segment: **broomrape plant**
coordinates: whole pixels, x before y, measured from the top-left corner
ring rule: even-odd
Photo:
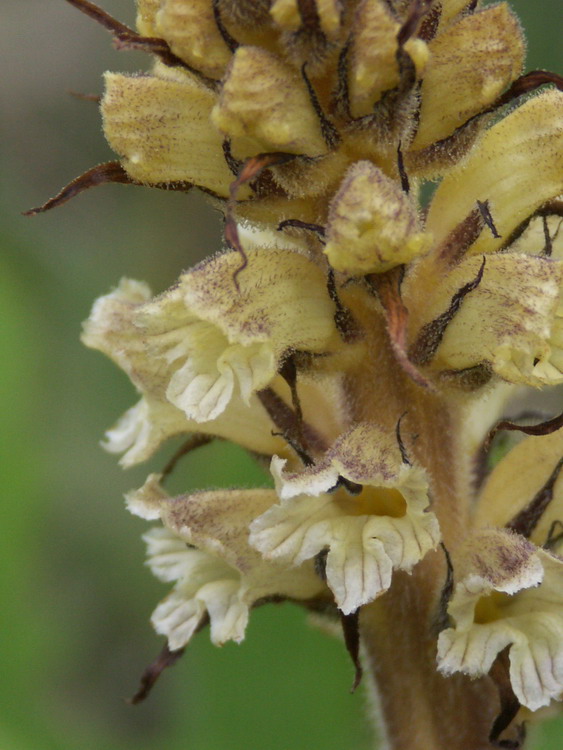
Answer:
[[[563,382],[562,78],[540,70],[522,75],[525,45],[520,25],[506,1],[484,7],[476,0],[137,0],[137,30],[130,29],[87,0],[68,0],[111,31],[118,48],[144,50],[154,58],[150,73],[134,75],[107,73],[101,108],[106,138],[120,159],[94,167],[38,210],[54,207],[92,185],[110,181],[178,190],[202,189],[225,216],[225,249],[180,276],[175,286],[155,297],[145,283],[126,279],[94,304],[82,341],[112,358],[130,376],[140,399],[107,433],[105,445],[127,467],[146,460],[171,436],[186,435],[183,454],[218,437],[238,443],[271,468],[275,489],[204,490],[170,498],[163,486],[172,466],[126,497],[130,511],[156,524],[145,534],[151,570],[174,588],[153,613],[152,624],[168,643],[150,677],[177,658],[195,633],[208,624],[212,642],[242,641],[251,609],[271,601],[290,600],[340,625],[359,680],[363,667],[377,694],[386,745],[394,750],[521,748],[526,724],[563,693],[563,415],[510,422],[503,418],[508,398],[520,385],[549,390]],[[495,466],[487,458],[494,435],[504,429],[524,434]],[[430,203],[420,187],[438,181]]]

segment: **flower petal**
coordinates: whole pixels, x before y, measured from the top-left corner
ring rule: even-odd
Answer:
[[[255,396],[249,396],[246,404],[239,395],[231,399],[226,409],[214,419],[201,424],[187,417],[185,413],[167,400],[166,393],[170,380],[170,369],[163,360],[153,357],[149,351],[145,334],[135,322],[144,305],[151,297],[150,289],[143,283],[123,279],[117,289],[96,301],[89,319],[85,324],[82,339],[86,345],[102,351],[110,357],[127,373],[144,397],[122,417],[114,427],[106,433],[105,448],[111,452],[126,452],[121,461],[122,466],[131,466],[150,457],[166,439],[176,434],[200,432],[237,441],[243,446],[259,453],[270,454],[284,450],[284,440],[272,435],[272,422]],[[243,379],[244,372],[239,375]]]
[[[562,695],[563,687],[563,561],[526,541],[523,537],[506,531],[487,529],[475,533],[465,546],[462,558],[454,566],[458,582],[448,610],[455,626],[442,631],[438,641],[438,668],[447,674],[459,671],[475,676],[487,674],[498,653],[510,645],[510,677],[513,690],[521,704],[534,711]]]
[[[373,113],[373,106],[381,97],[384,92],[394,89],[400,82],[399,66],[397,60],[398,45],[397,36],[401,25],[391,14],[387,4],[381,0],[364,0],[358,8],[354,22],[348,80],[351,110],[353,116],[358,118]],[[421,39],[408,39],[404,48],[414,61],[419,75],[422,71],[428,56],[427,45]]]
[[[187,183],[204,187],[222,196],[228,196],[233,175],[223,156],[222,145],[223,137],[210,125],[209,117],[217,95],[197,81],[194,76],[179,69],[156,65],[155,75],[129,76],[108,72],[105,78],[106,90],[102,103],[102,111],[105,135],[111,147],[123,157],[122,164],[129,175],[135,180],[147,184]],[[239,197],[247,192],[243,189]]]
[[[239,399],[233,399],[226,410],[215,419],[201,424],[187,418],[183,412],[166,401],[161,401],[147,397],[142,399],[125,413],[112,428],[107,431],[102,446],[110,453],[124,453],[119,463],[126,469],[150,458],[167,439],[180,434],[200,433],[232,441],[251,451],[265,455],[287,452],[287,445],[281,437],[273,434],[274,425],[265,410],[256,397],[252,396],[247,406]]]
[[[476,254],[493,252],[505,242],[515,228],[545,202],[563,192],[563,125],[561,121],[561,108],[563,104],[563,92],[547,91],[527,101],[486,132],[464,160],[450,171],[440,184],[430,206],[426,227],[433,235],[437,248],[454,228],[462,222],[476,206],[478,200],[482,202],[488,201],[498,238],[485,229],[469,251]]]
[[[208,616],[210,621],[212,642],[216,645],[223,645],[227,640],[242,641],[249,616],[249,605],[241,601],[240,580],[227,577],[230,571],[205,553],[194,550],[208,570],[209,581],[197,589],[192,582],[191,576],[181,583],[157,606],[150,620],[156,632],[167,637],[169,648],[174,651],[186,645]]]
[[[475,522],[477,526],[489,524],[499,527],[506,526],[542,490],[554,469],[563,455],[563,428],[548,435],[528,437],[512,448],[508,454],[493,469],[480,495],[476,510]],[[530,538],[537,546],[543,546],[548,539],[552,525],[555,521],[563,519],[563,472],[554,484],[550,502],[539,518]]]
[[[170,403],[144,398],[127,411],[112,428],[106,431],[102,447],[110,453],[124,453],[119,463],[126,468],[146,460],[170,437],[195,430],[198,425],[189,423],[184,414]]]
[[[248,251],[248,265],[239,276],[238,291],[233,278],[240,268],[240,256],[233,252],[216,256],[183,275],[176,286],[151,302],[144,303],[148,290],[137,282],[124,281],[117,290],[96,303],[84,330],[83,343],[106,352],[130,375],[139,389],[169,402],[183,411],[188,419],[200,423],[216,420],[237,397],[249,406],[252,394],[268,385],[274,378],[284,356],[290,351],[328,352],[337,338],[334,320],[334,305],[329,296],[323,271],[302,254],[274,248],[265,253],[251,247]]]
[[[410,501],[425,507],[428,505],[428,485],[424,470],[419,467],[405,463],[396,440],[388,432],[375,424],[366,422],[357,424],[339,437],[322,460],[300,472],[288,473],[284,471],[286,461],[274,456],[271,467],[279,496],[283,500],[302,494],[317,496],[334,488],[340,476],[357,484],[374,486],[399,492]]]
[[[422,149],[451,135],[453,131],[492,103],[521,71],[524,59],[525,47],[520,25],[506,3],[500,3],[476,13],[462,17],[429,43],[429,59],[424,74],[421,91],[420,123],[411,148]]]
[[[160,517],[167,529],[176,537],[219,560],[229,567],[232,576],[241,575],[245,588],[245,596],[252,601],[275,594],[297,599],[310,599],[326,588],[309,563],[296,570],[266,562],[248,543],[248,531],[251,521],[265,512],[276,500],[275,491],[266,489],[201,491],[173,498],[169,497],[158,484],[159,475],[150,475],[144,487],[126,496],[129,509],[136,514],[149,518]]]
[[[439,540],[438,522],[433,513],[428,511],[428,487],[422,469],[403,464],[398,446],[393,445],[384,431],[372,425],[360,425],[337,441],[324,460],[298,474],[286,474],[282,471],[286,462],[274,457],[272,467],[281,503],[268,510],[251,524],[250,543],[268,559],[285,561],[296,566],[321,554],[326,554],[326,577],[337,604],[346,615],[380,595],[389,587],[393,568],[409,571]],[[342,488],[329,494],[324,493],[336,486],[340,475],[351,482],[366,484],[357,495],[352,497]]]
[[[563,286],[563,262],[544,258],[507,253],[487,257],[480,282],[464,299],[444,328],[439,325],[459,290],[469,281],[476,278],[483,263],[482,258],[468,258],[444,275],[440,284],[435,282],[431,297],[423,298],[417,280],[407,281],[404,287],[404,299],[413,319],[422,324],[411,348],[411,357],[419,364],[430,363],[434,371],[462,371],[488,362],[497,374],[508,382],[538,387],[563,382],[563,352],[561,339],[563,330],[563,307],[561,293]]]
[[[231,53],[220,33],[214,15],[212,2],[208,0],[166,0],[160,3],[162,7],[156,16],[155,36],[163,37],[169,44],[173,53],[197,70],[213,78],[221,78],[231,57]]]
[[[158,633],[167,636],[170,649],[174,650],[185,646],[208,614],[211,625],[211,640],[218,646],[228,640],[242,641],[248,618],[249,605],[240,600],[241,582],[238,573],[221,559],[201,550],[187,546],[183,540],[169,529],[154,527],[143,538],[147,544],[148,559],[147,563],[156,577],[163,581],[179,581],[170,595],[158,605],[151,618],[152,623]],[[154,490],[156,486],[154,478],[150,482],[150,488]],[[146,485],[143,490],[145,494],[149,491]]]
[[[189,642],[199,625],[203,622],[205,615],[205,609],[203,603],[197,600],[190,589],[186,590],[180,588],[175,590],[157,606],[151,618],[151,622],[157,633],[167,637],[169,648],[175,650],[182,648]]]
[[[128,507],[135,514],[150,519],[161,518],[166,528],[154,528],[144,537],[148,544],[149,564],[155,575],[162,580],[178,582],[173,591],[155,610],[152,620],[157,632],[167,635],[170,648],[177,649],[186,644],[208,616],[211,627],[211,639],[217,646],[228,640],[240,641],[244,636],[250,607],[259,600],[273,596],[299,600],[325,596],[326,588],[322,580],[317,576],[311,563],[306,563],[297,570],[265,561],[247,542],[249,522],[270,506],[275,499],[275,493],[270,490],[200,492],[171,499],[159,486],[159,475],[151,475],[141,490],[127,494]]]
[[[178,581],[186,575],[188,565],[193,565],[192,576],[197,563],[201,560],[199,551],[187,547],[186,543],[175,534],[165,527],[153,527],[142,537],[147,546],[147,563],[155,577],[164,582],[171,582]],[[200,571],[198,577],[202,576]]]
[[[174,368],[167,389],[167,398],[184,411],[189,418],[202,422],[216,418],[232,399],[236,384],[244,401],[248,402],[251,394],[267,386],[275,376],[283,355],[292,350],[319,352],[326,351],[335,332],[332,303],[327,293],[324,276],[320,269],[305,257],[289,251],[273,250],[268,253],[250,250],[248,254],[248,266],[240,275],[238,293],[234,285],[233,276],[241,264],[237,253],[228,253],[214,258],[181,277],[179,285],[138,313],[137,322],[147,333],[153,356],[164,358]]]
[[[205,604],[210,620],[211,631],[210,635],[213,645],[222,645],[229,640],[233,640],[238,643],[244,639],[245,632],[249,617],[249,604],[244,601],[244,592],[238,582],[216,581],[208,584],[198,591],[198,598]]]
[[[244,158],[268,151],[317,156],[326,153],[327,149],[322,133],[318,117],[313,107],[304,81],[281,59],[264,49],[244,46],[238,48],[234,56],[221,91],[219,102],[213,109],[212,122],[222,133],[233,141],[233,153],[239,158]]]

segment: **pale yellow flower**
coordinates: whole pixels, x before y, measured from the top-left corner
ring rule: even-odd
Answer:
[[[284,473],[285,460],[273,457],[272,470],[281,502],[254,520],[250,526],[250,543],[268,559],[298,565],[319,555],[324,555],[326,579],[343,614],[349,614],[384,593],[391,586],[392,569],[409,570],[430,550],[436,547],[440,537],[437,519],[429,509],[428,486],[423,469],[404,462],[399,445],[376,425],[364,424],[356,427],[339,438],[321,461],[299,473]]]
[[[559,699],[563,693],[563,560],[509,533],[495,530],[485,530],[474,535],[467,550],[467,559],[462,563],[461,580],[447,610],[456,626],[441,632],[438,643],[438,665],[445,674],[461,671],[473,676],[487,674],[499,652],[509,646],[511,685],[520,703],[533,711],[549,704],[552,699]]]
[[[498,654],[508,646],[512,688],[520,703],[534,711],[563,695],[563,558],[556,553],[563,551],[559,525],[563,510],[563,429],[550,435],[528,438],[511,451],[493,471],[479,500],[475,529],[454,558],[455,591],[447,609],[453,626],[441,632],[438,642],[438,665],[446,673],[461,671],[474,676],[488,673]]]
[[[452,383],[456,376],[479,368],[492,371],[508,382],[536,386],[563,383],[563,258],[559,243],[552,245],[550,232],[536,251],[531,251],[532,245],[519,243],[512,252],[511,237],[547,201],[557,198],[563,190],[563,128],[561,122],[562,92],[550,91],[532,98],[486,132],[467,156],[440,183],[429,208],[425,229],[433,243],[432,249],[408,270],[402,286],[402,298],[410,313],[410,357],[413,362]]]
[[[155,575],[165,581],[177,581],[174,591],[155,610],[152,621],[157,632],[167,636],[170,649],[175,650],[184,646],[208,616],[210,621],[212,641],[219,646],[227,640],[242,641],[250,608],[272,597],[297,600],[326,599],[326,586],[316,574],[312,563],[306,563],[295,570],[266,561],[248,545],[248,525],[251,519],[264,512],[276,494],[267,490],[221,490],[195,493],[171,499],[159,486],[159,475],[151,475],[143,487],[127,496],[128,507],[133,513],[149,520],[161,519],[165,528],[155,527],[145,537],[149,554],[148,563]]]
[[[359,680],[361,650],[379,688],[389,747],[459,750],[520,741],[502,737],[522,705],[533,711],[561,697],[563,687],[562,512],[562,418],[525,428],[537,436],[519,443],[487,477],[487,435],[515,386],[552,387],[563,382],[562,92],[537,88],[563,81],[541,70],[521,77],[525,44],[520,24],[507,4],[447,0],[137,0],[137,32],[82,0],[70,0],[113,32],[117,45],[150,52],[157,58],[150,72],[133,75],[108,73],[101,107],[106,137],[119,158],[80,176],[40,210],[56,206],[87,187],[111,180],[184,191],[200,187],[224,214],[226,250],[181,274],[176,284],[155,298],[144,283],[128,280],[94,304],[82,340],[112,358],[132,380],[141,398],[106,435],[105,446],[127,467],[148,458],[171,436],[189,436],[186,450],[215,436],[238,443],[270,466],[276,489],[197,491],[171,499],[160,485],[177,459],[128,498],[129,509],[145,518],[163,522],[145,536],[152,572],[175,586],[151,619],[174,653],[208,622],[214,644],[243,640],[250,610],[270,600],[289,600],[339,621]],[[427,208],[421,202],[422,181],[440,179]]]
[[[385,272],[398,265],[408,263],[428,249],[430,236],[424,232],[414,203],[395,181],[387,176],[369,161],[360,161],[353,164],[348,170],[329,206],[325,252],[332,268],[347,275],[354,276]]]

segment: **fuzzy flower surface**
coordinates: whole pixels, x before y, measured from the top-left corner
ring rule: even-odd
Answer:
[[[42,208],[49,208],[96,184],[109,181],[184,191],[200,189],[224,216],[224,246],[155,297],[144,282],[126,279],[95,303],[83,330],[83,343],[108,355],[130,378],[140,398],[107,433],[105,445],[127,467],[151,458],[169,438],[183,437],[186,453],[216,438],[238,443],[272,472],[271,488],[202,489],[171,497],[164,488],[171,466],[126,497],[131,512],[158,524],[145,534],[150,569],[174,589],[154,612],[151,623],[175,653],[208,624],[212,642],[242,641],[252,608],[285,599],[342,625],[345,644],[360,675],[360,650],[380,695],[389,748],[485,748],[500,742],[522,743],[521,708],[533,711],[558,701],[563,693],[562,417],[552,414],[507,421],[504,406],[525,387],[553,392],[563,381],[563,98],[561,77],[541,70],[523,74],[526,40],[510,4],[444,0],[137,0],[137,29],[130,29],[87,1],[71,2],[111,31],[118,46],[152,54],[153,66],[141,74],[106,73],[101,109],[105,137],[118,158],[85,173]],[[503,431],[528,433],[493,469],[490,449]],[[420,699],[420,727],[407,738],[399,706]],[[422,189],[429,180],[438,183],[429,202]],[[413,694],[402,702],[398,684]]]

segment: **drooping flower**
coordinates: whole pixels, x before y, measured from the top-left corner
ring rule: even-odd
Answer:
[[[272,424],[264,410],[253,396],[246,405],[239,396],[230,400],[228,409],[214,418],[202,423],[192,418],[167,398],[166,392],[167,382],[163,370],[171,371],[167,362],[151,356],[146,345],[146,334],[134,325],[134,316],[152,299],[147,285],[124,279],[117,289],[97,301],[85,326],[82,339],[88,346],[99,349],[113,358],[132,379],[142,397],[136,405],[127,411],[115,426],[106,433],[105,448],[111,452],[120,453],[127,451],[122,460],[125,467],[147,459],[171,436],[193,432],[205,432],[229,439],[236,439],[251,450],[268,453],[277,449],[283,450],[283,443],[271,434]],[[215,363],[211,363],[218,378],[219,374]],[[251,423],[253,429],[243,429]]]
[[[340,437],[322,460],[301,472],[287,475],[284,471],[285,460],[273,457],[272,470],[281,502],[255,519],[250,526],[250,543],[268,559],[297,565],[321,555],[324,560],[324,574],[339,607],[346,616],[383,594],[390,586],[393,569],[410,571],[438,542],[440,537],[437,519],[429,509],[428,486],[423,468],[405,463],[398,444],[376,425],[361,424]]]
[[[144,390],[162,388],[168,401],[183,411],[187,418],[199,423],[217,419],[236,395],[248,406],[252,394],[271,384],[286,354],[294,351],[327,352],[335,332],[332,306],[321,271],[305,257],[290,251],[272,251],[262,254],[253,249],[249,251],[248,268],[241,281],[240,294],[233,295],[234,275],[240,266],[240,257],[235,253],[227,253],[205,262],[182,276],[177,285],[153,301],[132,302],[128,290],[135,282],[123,282],[120,290],[97,302],[85,334],[86,343],[106,351],[125,367]]]
[[[563,691],[563,618],[561,594],[563,579],[563,559],[538,548],[514,534],[498,530],[485,530],[473,536],[460,569],[460,579],[448,611],[456,626],[442,632],[438,642],[438,665],[445,674],[460,671],[475,676],[487,674],[499,653],[509,647],[511,685],[520,704],[534,711],[560,698]]]
[[[144,398],[108,433],[106,447],[113,452],[128,451],[122,462],[127,465],[146,459],[167,438],[177,434],[196,431],[236,440],[249,449],[262,453],[284,452],[283,440],[272,434],[273,423],[254,394],[281,379],[276,375],[284,360],[295,352],[319,353],[326,357],[338,349],[339,341],[334,322],[334,306],[328,294],[322,273],[306,256],[291,250],[272,248],[262,254],[254,247],[248,247],[249,273],[242,274],[239,292],[233,296],[235,274],[240,267],[240,257],[232,252],[217,256],[185,274],[176,286],[154,300],[146,284],[123,279],[118,288],[96,302],[84,329],[83,342],[109,355],[130,377]]]
[[[475,530],[454,557],[455,591],[447,609],[453,626],[441,632],[438,642],[438,665],[446,673],[461,671],[474,676],[488,673],[499,653],[508,647],[510,683],[519,703],[534,711],[563,695],[563,559],[560,555],[563,545],[559,521],[563,508],[563,429],[550,435],[528,438],[517,446],[500,462],[491,475],[479,500]]]
[[[273,492],[267,490],[211,491],[171,498],[160,488],[158,475],[151,475],[143,487],[127,496],[128,506],[133,513],[149,520],[161,519],[164,527],[155,527],[144,536],[148,547],[148,563],[155,575],[163,581],[177,581],[173,591],[155,610],[152,621],[157,632],[167,636],[170,650],[176,650],[186,645],[196,631],[209,619],[212,641],[218,646],[229,640],[242,641],[250,609],[258,603],[272,598],[306,600],[326,598],[326,586],[316,574],[312,564],[304,564],[297,570],[269,563],[248,545],[248,524],[251,519],[265,510],[272,501]]]

